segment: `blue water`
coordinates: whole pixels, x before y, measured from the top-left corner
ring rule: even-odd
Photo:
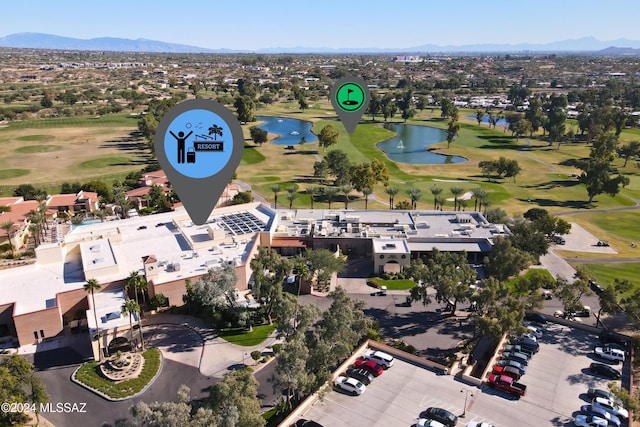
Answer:
[[[84,218],[81,223],[77,225],[71,225],[71,230],[73,230],[78,227],[85,226],[93,224],[101,223],[101,221],[100,219],[88,218]]]
[[[488,124],[489,122],[489,116],[485,114],[482,119],[481,122],[484,124]],[[505,119],[501,119],[497,121],[497,125],[503,126],[507,124],[506,120]],[[469,115],[465,117],[467,118],[476,121],[477,124],[477,120],[475,115]]]
[[[257,127],[273,134],[277,134],[280,136],[273,141],[273,143],[281,145],[297,145],[303,136],[306,138],[306,143],[308,143],[317,141],[317,136],[311,132],[312,124],[309,122],[295,119],[280,117],[260,116],[256,119],[265,122]]]
[[[465,162],[467,159],[457,156],[453,156],[438,154],[425,149],[432,145],[446,140],[446,132],[436,128],[422,126],[399,124],[388,125],[391,130],[397,133],[395,137],[377,144],[377,147],[384,151],[390,159],[396,162],[411,164],[444,164]]]

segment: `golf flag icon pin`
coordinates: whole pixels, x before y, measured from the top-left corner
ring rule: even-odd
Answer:
[[[352,133],[369,105],[370,99],[370,94],[366,84],[362,78],[353,76],[347,76],[337,81],[333,87],[331,93],[331,102],[340,119],[348,132]]]

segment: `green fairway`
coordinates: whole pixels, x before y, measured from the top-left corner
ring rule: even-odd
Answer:
[[[63,146],[57,145],[31,145],[29,146],[23,146],[16,149],[15,151],[19,153],[41,153],[61,150]]]
[[[27,135],[15,138],[17,139],[15,140],[22,141],[43,141],[51,139],[51,135],[41,135],[38,134],[34,135]]]
[[[575,221],[600,239],[609,241],[610,245],[617,251],[620,256],[631,257],[640,257],[640,250],[637,246],[640,244],[640,228],[638,225],[639,211],[630,211],[587,213],[583,213],[564,217],[569,221]],[[580,257],[594,257],[593,253],[581,253]],[[634,243],[636,247],[632,247]]]
[[[15,178],[27,175],[30,173],[30,169],[0,169],[0,179],[6,179]]]
[[[624,280],[629,280],[634,286],[633,290],[623,296],[627,296],[631,294],[640,287],[640,279],[637,274],[640,270],[640,262],[630,262],[628,263],[587,263],[581,264],[577,263],[574,265],[580,265],[584,267],[597,282],[603,286],[613,284],[615,279]]]
[[[242,346],[254,346],[259,344],[266,340],[275,329],[277,325],[275,324],[268,325],[254,326],[252,331],[248,332],[243,328],[232,328],[222,329],[220,332],[220,337],[231,343]]]
[[[124,166],[132,164],[130,158],[125,156],[111,156],[105,157],[97,158],[83,162],[81,166],[85,168],[96,169],[111,167],[116,166]]]
[[[249,146],[245,146],[243,152],[241,164],[244,165],[253,165],[261,162],[265,160],[265,156],[261,153],[254,147]]]

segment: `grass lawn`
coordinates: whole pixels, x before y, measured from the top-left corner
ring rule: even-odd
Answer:
[[[114,399],[123,399],[134,395],[143,390],[159,373],[161,357],[159,350],[155,348],[150,348],[143,353],[145,362],[141,372],[138,378],[122,381],[117,383],[103,377],[99,372],[98,362],[88,362],[82,365],[75,373],[75,379],[89,387],[97,390]]]
[[[371,278],[367,280],[378,285],[378,287],[382,286],[386,286],[388,290],[408,290],[416,286],[415,281],[408,279],[400,279],[386,280],[379,278]]]
[[[259,344],[266,340],[275,329],[277,325],[274,323],[270,325],[253,326],[253,330],[251,332],[247,332],[245,328],[229,328],[223,329],[219,332],[220,337],[231,343],[242,346],[254,346]]]
[[[632,243],[640,246],[640,227],[638,227],[638,221],[639,215],[638,211],[618,211],[620,212],[598,213],[582,213],[565,217],[566,220],[578,223],[601,240],[608,240],[610,244],[618,253],[620,257],[640,257],[640,248],[636,247],[632,247]],[[587,257],[602,256],[592,253],[581,253],[579,254],[562,251],[563,256],[583,258]]]
[[[640,287],[640,280],[638,277],[638,273],[640,270],[640,262],[618,263],[588,263],[580,264],[579,262],[574,265],[581,265],[589,272],[596,281],[603,286],[606,286],[613,283],[615,278],[622,280],[626,279],[635,285],[632,291],[622,296],[627,296]]]
[[[526,278],[530,280],[536,277],[540,277],[541,279],[545,279],[556,280],[553,276],[549,271],[545,269],[535,268],[530,268],[526,273],[518,277],[515,277],[507,281],[506,284],[512,292],[514,292],[516,283],[521,280]]]

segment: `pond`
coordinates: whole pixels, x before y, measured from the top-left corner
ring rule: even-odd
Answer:
[[[484,124],[488,124],[489,122],[489,117],[486,113],[482,118],[481,123]],[[502,126],[506,125],[507,124],[506,119],[502,118],[497,121],[497,125]],[[476,115],[469,115],[465,118],[469,119],[477,121]]]
[[[312,123],[306,121],[295,119],[280,117],[260,116],[256,119],[265,122],[257,127],[270,133],[279,135],[279,137],[272,141],[274,144],[285,145],[297,145],[300,141],[302,137],[305,137],[307,143],[313,142],[317,141],[317,136],[311,132]]]
[[[397,162],[411,164],[441,164],[460,163],[468,160],[462,157],[438,154],[427,150],[429,146],[446,140],[446,132],[440,129],[423,126],[400,124],[391,124],[386,126],[398,135],[383,142],[378,143],[377,147],[384,151],[390,160]]]

